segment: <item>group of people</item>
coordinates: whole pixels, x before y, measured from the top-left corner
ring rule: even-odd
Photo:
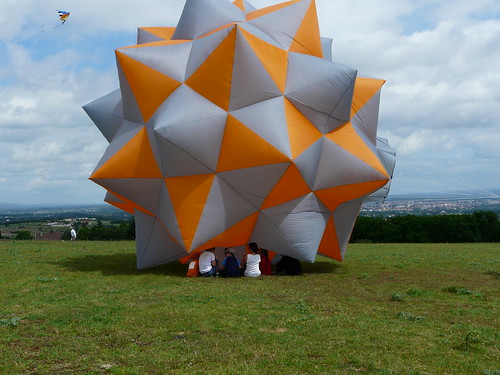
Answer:
[[[229,277],[238,277],[243,276],[254,277],[258,277],[262,275],[272,275],[272,265],[269,256],[268,250],[259,248],[256,242],[247,243],[247,251],[241,261],[236,257],[236,251],[232,248],[225,248],[224,253],[225,257],[220,264],[215,255],[215,247],[207,249],[197,257],[193,257],[190,261],[187,276],[193,276],[210,277],[214,276]],[[296,259],[283,255],[276,265],[276,274],[297,275],[301,274],[301,269],[300,262]]]

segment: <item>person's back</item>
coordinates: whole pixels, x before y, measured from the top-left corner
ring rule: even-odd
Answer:
[[[260,249],[261,254],[261,260],[259,264],[259,268],[261,272],[261,275],[271,275],[272,273],[272,266],[268,256],[268,250],[264,249]]]
[[[241,276],[240,266],[238,261],[234,255],[231,255],[226,258],[225,262],[224,271],[224,276],[227,277],[236,277]]]
[[[245,276],[256,277],[260,276],[261,274],[259,267],[260,259],[261,259],[259,254],[247,254],[246,257],[246,266],[244,274]]]

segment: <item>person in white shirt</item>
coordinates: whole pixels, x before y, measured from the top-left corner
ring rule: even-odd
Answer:
[[[217,260],[214,253],[216,247],[212,247],[214,248],[207,249],[200,255],[199,260],[199,268],[200,276],[205,277],[215,276],[217,271]]]
[[[258,245],[254,242],[247,244],[247,247],[250,252],[249,254],[246,254],[243,260],[243,264],[245,269],[244,274],[246,276],[253,277],[257,277],[261,275],[261,270],[260,272],[259,264],[261,260],[259,253],[259,249]]]
[[[75,241],[76,239],[76,232],[74,228],[71,228],[70,234],[71,236],[71,241]]]

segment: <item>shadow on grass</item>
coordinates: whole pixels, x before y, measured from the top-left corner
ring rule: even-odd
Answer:
[[[338,270],[343,266],[339,263],[334,263],[333,261],[327,260],[321,259],[312,264],[310,263],[301,263],[302,267],[303,274],[330,274],[338,273]]]
[[[100,271],[104,276],[125,275],[159,274],[163,274],[171,276],[179,276],[186,277],[187,266],[178,262],[173,262],[149,269],[143,270],[137,270],[136,265],[136,255],[128,253],[126,254],[100,255],[87,255],[79,257],[74,257],[65,259],[54,264],[70,271],[79,272],[91,272]]]
[[[100,271],[104,276],[123,275],[160,274],[171,276],[186,277],[187,265],[176,262],[167,263],[150,269],[142,270],[137,270],[136,265],[136,254],[127,253],[125,254],[101,255],[87,255],[69,258],[60,261],[53,264],[74,272],[91,272]],[[301,263],[303,274],[323,274],[336,273],[341,266],[331,261],[323,260],[318,260],[314,264],[306,263]]]

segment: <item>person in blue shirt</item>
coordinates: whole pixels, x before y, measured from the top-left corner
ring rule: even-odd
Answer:
[[[239,260],[235,256],[235,250],[232,248],[225,248],[224,253],[226,257],[222,262],[221,267],[220,275],[223,277],[237,277],[241,276],[242,271],[241,270],[241,265]]]

